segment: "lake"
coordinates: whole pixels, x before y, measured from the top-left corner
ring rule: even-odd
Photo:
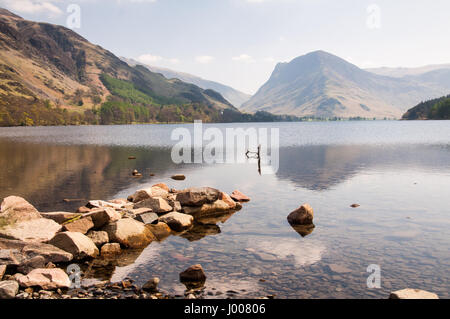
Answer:
[[[179,281],[179,273],[193,264],[201,264],[207,275],[206,290],[210,298],[222,298],[228,294],[236,298],[247,298],[274,295],[278,298],[387,298],[391,291],[407,288],[418,288],[437,293],[442,299],[450,297],[450,140],[450,122],[440,121],[421,122],[379,121],[363,122],[342,122],[265,123],[237,124],[205,124],[203,128],[278,128],[280,137],[279,168],[275,174],[259,175],[256,161],[233,164],[174,164],[171,158],[171,148],[177,142],[171,140],[172,130],[181,127],[192,130],[192,125],[162,125],[0,128],[0,198],[12,195],[23,196],[41,211],[72,211],[85,204],[88,199],[109,199],[126,197],[138,189],[162,182],[177,189],[199,186],[211,186],[230,193],[237,188],[253,199],[237,213],[212,221],[210,225],[198,226],[182,236],[173,236],[160,243],[154,242],[144,250],[128,251],[115,263],[92,264],[84,268],[86,278],[121,280],[128,276],[143,285],[152,275],[161,278],[160,288],[169,293],[183,294],[184,287]],[[314,207],[316,228],[304,238],[290,226],[285,217],[304,202]],[[367,288],[368,265],[378,265],[381,270],[381,288]],[[169,178],[174,174],[185,174],[186,181],[174,181]],[[144,174],[138,180],[130,175],[135,168]],[[361,205],[358,209],[349,207],[355,203]],[[68,203],[62,199],[79,199]],[[132,155],[136,160],[127,159]]]

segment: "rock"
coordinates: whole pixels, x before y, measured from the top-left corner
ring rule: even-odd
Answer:
[[[168,192],[170,191],[170,189],[167,185],[163,183],[158,183],[160,184],[156,184],[152,186],[153,187],[151,188],[156,187],[160,188]]]
[[[17,249],[0,249],[0,265],[13,266],[17,266],[21,264],[21,263],[25,261],[25,256]]]
[[[314,213],[312,207],[308,204],[304,204],[296,210],[291,213],[288,217],[288,222],[292,225],[310,225],[313,223]]]
[[[157,287],[160,281],[160,279],[156,277],[155,277],[146,282],[142,288],[142,290],[150,292],[156,292],[158,291]]]
[[[149,213],[153,212],[151,208],[141,207],[143,208],[133,209],[129,211],[135,216],[137,216],[141,214]]]
[[[413,289],[407,288],[409,289],[405,289],[397,291],[391,293],[389,299],[439,299],[439,298],[437,294],[422,290],[417,289]]]
[[[64,262],[68,262],[72,260],[73,256],[69,253],[62,250],[54,246],[49,244],[37,243],[30,243],[14,240],[0,239],[0,256],[4,252],[11,249],[16,251],[16,253],[9,257],[9,259],[13,258],[19,259],[11,263],[17,265],[23,262],[27,259],[37,256],[43,256],[46,263],[51,262],[57,263]],[[2,263],[2,259],[0,257],[0,264]]]
[[[31,244],[27,245],[22,249],[22,253],[28,256],[40,256],[44,257],[45,263],[63,263],[70,262],[73,258],[72,254],[61,249],[53,245],[49,244],[44,244],[40,243],[38,244]]]
[[[84,235],[80,233],[74,232],[63,232],[57,234],[49,243],[63,250],[72,254],[75,260],[79,260],[90,257],[93,258],[97,257],[99,255],[99,251],[95,244],[93,243],[91,239]]]
[[[24,274],[28,274],[30,272],[35,269],[44,268],[45,268],[46,264],[45,258],[42,256],[36,256],[25,261],[21,264],[19,265],[17,269],[20,273]]]
[[[114,209],[112,208],[107,207],[102,209],[96,210],[84,215],[85,218],[89,217],[93,219],[92,220],[94,224],[94,229],[98,229],[110,223],[115,222],[121,219],[122,215]]]
[[[36,269],[32,271],[27,275],[19,278],[18,281],[21,287],[33,287],[38,286],[45,290],[52,290],[60,288],[70,288],[71,282],[67,274],[63,270],[58,268],[52,269]]]
[[[239,191],[237,190],[236,190],[231,194],[231,198],[236,201],[239,202],[249,202],[250,200],[250,198]]]
[[[79,208],[78,208],[76,212],[78,214],[86,214],[92,211],[92,210],[86,207],[87,206],[83,206]]]
[[[158,215],[154,213],[143,213],[145,214],[141,214],[137,215],[135,219],[140,222],[141,222],[145,225],[158,223]]]
[[[0,208],[0,218],[4,219],[9,223],[13,223],[21,221],[24,221],[41,218],[41,216],[34,206],[33,206],[23,198],[15,196],[5,197],[2,202]]]
[[[165,223],[173,230],[177,232],[181,232],[192,227],[194,218],[190,215],[185,214],[176,212],[171,212],[173,213],[166,214],[159,218],[160,221]]]
[[[136,191],[133,195],[129,196],[128,199],[131,202],[137,203],[147,199],[150,198],[156,197],[167,198],[168,192],[163,185],[163,188],[157,186],[153,186],[153,187]]]
[[[86,206],[86,207],[91,209],[106,208],[120,209],[124,206],[123,205],[110,202],[108,202],[100,200],[90,200]]]
[[[101,256],[108,257],[117,255],[121,253],[121,248],[119,243],[110,243],[103,245],[101,248]]]
[[[133,169],[132,176],[137,177],[142,177],[142,174],[138,172],[139,171],[135,169],[134,171]]]
[[[3,227],[0,231],[0,237],[11,239],[15,239],[27,242],[45,242],[51,239],[56,233],[60,231],[62,227],[57,223],[52,220],[43,218],[28,220]]]
[[[15,239],[28,242],[45,242],[52,238],[61,228],[59,224],[51,220],[43,218],[35,208],[23,198],[12,196],[4,199],[1,205],[0,218],[0,224],[5,225],[0,228],[0,237],[10,239]]]
[[[42,217],[47,218],[45,219],[50,219],[58,223],[58,224],[62,224],[77,217],[81,216],[81,214],[79,213],[59,212],[51,212],[47,213],[40,213]]]
[[[129,156],[128,159],[130,160],[134,160],[137,158],[134,156]]]
[[[6,281],[1,281],[0,284],[0,299],[14,299],[19,291],[19,285],[16,281],[10,280]]]
[[[169,212],[171,212],[173,209],[168,203],[166,200],[160,197],[155,197],[153,198],[149,198],[142,201],[134,205],[134,209],[143,208],[143,207],[147,208],[151,208],[154,213],[161,214]]]
[[[216,189],[208,187],[201,188],[191,188],[178,192],[176,196],[176,200],[180,202],[182,206],[202,206],[203,204],[216,202],[215,201],[218,199],[221,192]]]
[[[2,280],[7,268],[7,266],[5,265],[0,265],[0,281]]]
[[[97,247],[100,247],[109,242],[109,237],[107,232],[103,231],[90,231],[87,235],[87,237],[89,237]]]
[[[230,210],[235,209],[236,207],[236,203],[227,193],[221,192],[219,196],[219,200],[223,201],[224,202],[228,205]]]
[[[236,207],[236,202],[234,206],[233,206],[222,200],[218,200],[213,203],[208,203],[203,205],[199,207],[195,207],[185,206],[183,209],[184,213],[187,214],[194,216],[197,220],[197,218],[202,218],[209,215],[226,212],[232,210]]]
[[[293,225],[292,228],[299,234],[303,237],[305,237],[309,235],[314,231],[315,227],[314,223],[309,225]]]
[[[351,273],[352,271],[352,270],[347,268],[344,266],[336,264],[331,264],[327,266],[329,267],[328,268],[331,272],[336,273],[342,274],[345,273]]]
[[[182,181],[186,179],[185,175],[179,174],[175,174],[177,175],[174,175],[171,177],[173,180]]]
[[[144,224],[132,219],[122,219],[114,223],[107,224],[103,230],[107,232],[110,239],[110,241],[120,243],[122,246],[130,248],[140,248],[145,247],[151,243],[152,241],[156,239],[148,228]]]
[[[206,276],[203,269],[201,265],[198,264],[190,267],[181,273],[180,274],[180,281],[184,284],[189,288],[189,286],[203,286],[206,280]]]
[[[63,231],[74,232],[78,232],[84,234],[86,234],[90,229],[94,228],[94,223],[91,217],[89,216],[90,217],[85,217],[64,225],[63,229],[65,230]]]
[[[352,204],[351,207],[353,208],[357,208],[361,206],[358,204]]]
[[[146,226],[152,233],[156,238],[158,241],[162,241],[171,235],[172,232],[170,228],[167,224],[162,222],[158,222],[156,225],[152,224],[150,225],[146,225]]]

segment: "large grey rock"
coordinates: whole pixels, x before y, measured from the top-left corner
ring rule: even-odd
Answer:
[[[120,243],[122,246],[130,248],[140,248],[145,247],[151,243],[155,238],[151,232],[144,224],[137,221],[133,219],[128,218],[124,218],[116,222],[111,223],[102,229],[107,232],[110,240],[112,242]]]
[[[396,291],[391,293],[389,298],[392,299],[439,299],[438,295],[437,294],[422,290],[416,289],[412,289],[408,288],[402,290]]]
[[[51,269],[36,269],[30,272],[28,275],[19,277],[18,281],[21,287],[40,287],[45,290],[50,290],[62,288],[70,288],[71,282],[67,274],[61,269],[57,268]]]
[[[99,251],[95,244],[93,243],[91,239],[84,235],[80,233],[72,232],[63,232],[57,234],[49,243],[63,250],[72,254],[75,260],[79,260],[90,257],[93,258],[97,257],[99,255]]]
[[[154,213],[161,214],[169,212],[173,210],[172,206],[170,206],[166,200],[160,197],[155,197],[153,198],[149,198],[142,201],[134,205],[134,209],[143,208],[151,208]]]
[[[95,229],[98,229],[110,223],[120,220],[123,216],[118,212],[115,209],[106,207],[107,208],[102,208],[98,210],[93,211],[84,215],[85,218],[90,217],[92,220],[94,224]]]
[[[135,219],[140,222],[141,222],[145,225],[154,224],[158,223],[158,215],[154,213],[143,213],[145,214],[141,214],[137,215]]]
[[[0,299],[14,299],[17,294],[19,290],[19,285],[16,281],[12,280],[7,280],[9,281],[1,281],[0,284]]]
[[[314,214],[314,212],[312,208],[309,204],[305,204],[300,207],[291,213],[288,217],[288,222],[292,225],[309,225],[313,224]]]
[[[191,215],[175,212],[171,212],[171,213],[161,216],[159,220],[162,222],[166,223],[170,228],[176,232],[181,232],[190,228],[193,224],[194,219]]]
[[[183,190],[178,192],[176,196],[176,200],[180,202],[182,206],[202,206],[203,204],[216,202],[214,201],[218,200],[218,199],[221,192],[216,189],[208,187],[203,187],[199,188],[191,188]]]

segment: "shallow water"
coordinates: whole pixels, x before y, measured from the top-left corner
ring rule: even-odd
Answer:
[[[28,128],[0,128],[0,198],[13,194],[25,197],[42,211],[72,210],[84,204],[87,199],[108,199],[125,197],[139,188],[161,182],[178,189],[194,186],[212,186],[228,192],[238,189],[251,197],[252,201],[234,215],[213,221],[218,225],[198,226],[191,232],[180,237],[173,236],[160,243],[153,243],[142,251],[127,252],[121,260],[109,265],[95,265],[87,270],[87,277],[118,280],[129,276],[142,284],[151,276],[161,277],[161,288],[168,292],[182,294],[184,287],[178,280],[179,273],[192,264],[202,263],[208,277],[206,285],[211,298],[226,296],[226,291],[233,290],[238,298],[274,295],[278,298],[386,298],[390,291],[410,287],[436,292],[442,298],[449,298],[450,231],[450,122],[365,122],[224,124],[203,126],[222,128],[234,127],[280,128],[280,166],[275,175],[258,175],[257,163],[227,164],[174,164],[171,159],[171,131],[179,126],[167,125]],[[315,209],[315,230],[304,238],[287,223],[286,216],[305,201]],[[367,289],[367,267],[373,264],[381,266],[381,289]],[[188,178],[182,182],[170,180],[170,176],[177,173],[185,174]],[[130,172],[136,168],[145,176],[138,180],[131,177]],[[81,200],[68,203],[62,201],[66,198]],[[138,157],[134,162],[127,159],[130,155]],[[349,207],[355,203],[362,205],[356,209]],[[182,125],[190,130],[193,125]]]

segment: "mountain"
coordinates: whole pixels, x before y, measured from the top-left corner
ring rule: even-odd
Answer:
[[[242,104],[250,99],[251,95],[241,92],[229,86],[224,85],[220,83],[204,79],[200,77],[186,73],[176,71],[165,68],[158,67],[147,65],[132,59],[122,58],[122,60],[126,62],[132,66],[138,65],[142,65],[148,68],[150,71],[164,75],[167,79],[178,79],[185,82],[194,84],[204,89],[211,89],[215,91],[220,93],[223,97],[236,107],[240,108]]]
[[[437,99],[433,99],[428,101],[422,102],[413,108],[409,110],[403,115],[402,119],[407,120],[450,120],[450,95],[448,95]]]
[[[279,63],[268,80],[248,102],[244,103],[241,110],[250,112],[265,111],[273,113],[326,118],[338,117],[345,118],[355,117],[372,118],[399,118],[410,107],[425,99],[445,94],[450,88],[450,73],[440,70],[429,73],[403,78],[396,78],[379,75],[363,70],[352,64],[336,56],[323,51],[316,51],[297,58],[288,63]]]
[[[439,65],[430,65],[421,67],[413,68],[392,68],[388,67],[374,68],[369,68],[365,69],[366,71],[380,75],[394,77],[399,78],[407,76],[411,76],[424,74],[432,71],[450,69],[450,64],[441,64]]]
[[[167,79],[161,74],[152,72],[143,66],[131,67],[110,52],[90,42],[71,30],[61,26],[24,20],[20,17],[4,9],[0,9],[0,125],[43,125],[66,124],[110,124],[142,122],[190,121],[197,118],[215,122],[224,109],[237,110],[218,93],[212,90],[205,90],[195,85],[176,79]]]

